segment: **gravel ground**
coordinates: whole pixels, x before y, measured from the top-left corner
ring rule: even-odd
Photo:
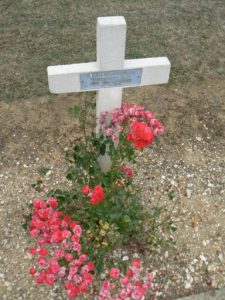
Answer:
[[[177,231],[173,235],[176,246],[169,245],[141,254],[146,266],[159,272],[156,282],[159,288],[150,299],[175,299],[179,297],[225,286],[225,201],[225,175],[224,105],[222,95],[224,95],[224,81],[218,84],[212,82],[207,85],[198,87],[169,87],[167,91],[163,88],[143,89],[142,94],[128,91],[126,95],[133,101],[138,98],[143,100],[166,125],[168,132],[156,145],[140,154],[139,161],[136,170],[136,182],[142,186],[143,200],[147,210],[157,203],[167,207],[177,227]],[[21,228],[23,209],[35,196],[29,186],[35,182],[39,175],[40,168],[47,167],[51,170],[45,176],[46,189],[67,184],[64,178],[66,167],[63,157],[63,150],[71,144],[76,135],[76,123],[67,114],[67,108],[80,99],[68,97],[30,99],[22,103],[0,103],[0,153],[1,157],[0,170],[0,298],[5,300],[24,299],[65,299],[59,286],[52,290],[47,287],[35,285],[29,276],[27,271],[31,263],[31,258],[27,253],[31,241],[25,231]],[[165,191],[169,188],[174,190],[174,199],[169,203]],[[121,256],[133,249],[123,249]],[[159,100],[153,104],[148,97]]]

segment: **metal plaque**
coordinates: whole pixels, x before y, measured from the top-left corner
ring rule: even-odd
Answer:
[[[104,71],[100,72],[84,73],[80,74],[80,84],[81,90],[97,90],[103,88],[119,87],[128,86],[135,86],[140,85],[141,81],[142,71],[141,67],[137,69],[128,70]]]

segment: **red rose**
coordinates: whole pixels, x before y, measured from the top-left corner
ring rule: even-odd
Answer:
[[[38,198],[35,198],[33,202],[33,207],[34,205],[35,210],[43,209],[47,207],[46,201]]]
[[[46,257],[48,254],[48,250],[45,248],[41,248],[39,251],[39,255],[42,257]]]
[[[84,194],[88,194],[90,189],[89,190],[89,186],[87,185],[85,185],[82,189],[82,193]]]
[[[72,230],[77,224],[77,222],[76,221],[72,221],[69,226]]]
[[[133,278],[134,274],[132,270],[132,269],[129,268],[126,273],[126,276],[129,278]]]
[[[93,271],[95,267],[93,263],[91,261],[90,263],[89,261],[88,266],[89,271]]]
[[[48,199],[48,204],[53,208],[57,207],[58,205],[58,203],[56,199],[52,197],[51,197],[49,198]]]
[[[68,223],[71,223],[72,220],[71,219],[69,216],[64,216],[64,221]]]
[[[93,190],[93,192],[90,202],[91,204],[96,205],[104,200],[104,195],[102,187],[98,185],[96,185]]]
[[[36,270],[34,266],[33,266],[29,268],[29,271],[30,275],[34,276],[34,275],[36,272]]]
[[[57,230],[52,234],[51,241],[49,241],[53,244],[57,243],[61,243],[64,238],[63,239],[62,231],[58,230]]]
[[[93,281],[94,278],[92,274],[88,273],[84,273],[86,274],[83,274],[83,280],[85,284],[87,287],[90,286]]]
[[[32,247],[28,250],[31,255],[35,255],[36,253],[36,249],[33,247]]]
[[[53,273],[58,273],[58,272],[60,268],[60,266],[57,260],[50,260],[49,263],[50,265],[49,270]]]
[[[135,122],[131,127],[131,131],[127,136],[127,140],[133,142],[136,149],[141,149],[145,147],[146,147],[152,143],[154,138],[154,134],[151,128],[147,126],[148,125],[144,122]]]
[[[133,169],[129,167],[119,167],[118,169],[127,175],[127,177],[131,178],[132,176],[133,178]]]

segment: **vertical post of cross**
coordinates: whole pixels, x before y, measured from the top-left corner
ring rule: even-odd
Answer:
[[[99,70],[104,71],[109,71],[122,69],[124,65],[125,56],[126,36],[126,22],[123,16],[119,16],[113,17],[99,17],[97,20],[97,63]],[[116,108],[120,108],[122,100],[122,87],[115,87],[113,88],[106,88],[100,89],[97,93],[96,113],[97,121],[97,127],[96,131],[99,132],[99,124],[98,120],[101,114],[101,112],[105,111],[112,112]],[[102,170],[107,172],[110,168],[111,162],[108,156],[104,155],[105,156],[99,158],[99,162]]]

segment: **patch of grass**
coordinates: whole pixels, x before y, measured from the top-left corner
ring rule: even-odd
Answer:
[[[39,175],[43,176],[47,174],[47,172],[51,169],[47,167],[41,167],[37,170]]]
[[[225,10],[224,1],[215,1],[207,0],[203,1],[167,0],[150,1],[141,0],[137,1],[129,0],[100,0],[96,1],[86,0],[59,0],[55,1],[45,0],[20,0],[16,1],[2,0],[0,4],[0,36],[1,40],[0,51],[0,82],[1,100],[10,101],[16,99],[49,94],[46,69],[48,65],[76,63],[96,60],[96,34],[95,29],[97,16],[124,15],[128,26],[126,57],[130,58],[158,56],[168,56],[172,63],[171,83],[181,83],[194,82],[199,75],[204,70],[204,78],[225,78],[225,62],[223,58],[225,51],[225,37],[224,33],[225,23]],[[219,61],[219,67],[213,67],[210,62],[216,57]]]

